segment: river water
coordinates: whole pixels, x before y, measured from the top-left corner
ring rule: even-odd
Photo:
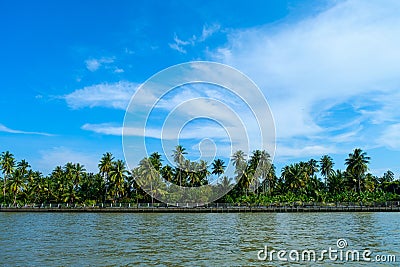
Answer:
[[[220,214],[204,213],[200,214],[172,213],[137,214],[107,213],[14,213],[0,212],[0,265],[5,266],[183,266],[313,266],[336,266],[344,263],[350,266],[400,266],[400,213],[230,213]],[[361,255],[359,261],[352,261],[351,253],[347,259],[339,254],[345,255],[350,250],[357,250],[361,254],[368,249],[372,254],[364,259],[374,261],[378,255],[380,261],[386,257],[386,263],[365,262]],[[301,256],[305,249],[316,251],[316,260],[310,260],[306,257],[302,260]],[[271,255],[272,250],[283,250],[287,252],[279,260],[276,253]],[[318,258],[322,251],[330,248],[333,254]],[[390,258],[391,254],[396,256],[397,264]],[[343,239],[339,249],[337,243],[338,239]]]

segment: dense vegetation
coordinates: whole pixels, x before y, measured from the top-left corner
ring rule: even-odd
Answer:
[[[173,152],[175,167],[162,164],[161,155],[156,152],[141,161],[137,167],[129,171],[122,160],[115,160],[111,153],[105,153],[100,160],[98,173],[87,173],[83,164],[70,162],[62,166],[58,166],[46,177],[41,172],[32,170],[28,162],[23,160],[17,162],[12,154],[7,151],[2,153],[0,159],[0,166],[2,173],[0,200],[4,203],[16,205],[23,205],[29,203],[79,203],[92,204],[102,202],[127,202],[131,203],[156,201],[149,194],[145,193],[136,183],[138,177],[157,177],[166,181],[170,184],[192,187],[196,187],[208,184],[211,176],[220,178],[215,188],[232,189],[229,193],[216,202],[264,204],[301,201],[302,202],[361,202],[400,200],[400,180],[395,180],[393,172],[389,170],[380,177],[375,176],[368,172],[368,166],[370,159],[361,149],[357,148],[345,159],[346,170],[340,170],[334,169],[334,163],[331,157],[327,155],[322,156],[320,160],[311,159],[306,162],[300,162],[284,166],[278,176],[275,167],[271,162],[269,154],[265,151],[256,150],[247,159],[243,151],[237,151],[232,156],[232,162],[235,168],[235,177],[224,176],[225,163],[222,159],[217,159],[209,165],[206,161],[195,162],[185,158],[186,152],[182,146],[177,146]]]

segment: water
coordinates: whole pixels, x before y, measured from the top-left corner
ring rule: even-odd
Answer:
[[[400,213],[281,213],[191,214],[158,214],[54,213],[0,213],[0,262],[2,266],[179,266],[287,266],[291,265],[322,266],[336,266],[344,262],[326,260],[319,262],[283,262],[276,259],[272,261],[261,261],[257,259],[257,252],[267,246],[269,250],[298,250],[313,249],[319,251],[331,247],[337,250],[336,241],[343,237],[349,243],[346,249],[371,250],[374,255],[397,255],[397,263],[378,263],[345,262],[351,266],[398,266],[400,261]]]

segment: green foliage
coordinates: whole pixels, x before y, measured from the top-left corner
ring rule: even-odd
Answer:
[[[213,195],[225,195],[215,202],[248,205],[296,205],[313,202],[330,203],[356,202],[368,203],[400,200],[400,181],[394,179],[394,173],[388,170],[379,178],[367,172],[370,159],[360,148],[354,150],[345,161],[347,167],[345,171],[333,170],[334,162],[330,156],[325,155],[318,161],[313,159],[290,164],[282,168],[281,173],[277,176],[275,167],[266,151],[254,150],[248,160],[243,151],[236,151],[232,156],[232,163],[235,168],[235,177],[222,176],[226,167],[224,160],[216,159],[210,165],[204,161],[195,162],[185,158],[186,149],[178,145],[172,153],[176,166],[163,165],[161,155],[156,152],[143,159],[137,167],[129,171],[122,160],[116,160],[111,153],[105,153],[100,160],[98,173],[88,173],[82,164],[69,162],[64,166],[56,166],[50,175],[45,176],[37,171],[33,171],[26,160],[16,161],[10,152],[3,152],[0,157],[0,167],[2,175],[0,179],[0,200],[4,203],[16,205],[52,203],[83,204],[88,206],[103,202],[122,202],[127,203],[152,202],[162,195],[171,203],[178,203],[182,197],[176,188],[180,185],[187,187],[185,199],[206,200]],[[217,185],[199,190],[188,190],[192,187],[198,187],[209,183],[208,178],[213,174],[219,177]]]

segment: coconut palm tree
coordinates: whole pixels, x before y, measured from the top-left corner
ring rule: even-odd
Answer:
[[[261,150],[257,150],[253,151],[248,162],[247,169],[246,169],[248,177],[248,178],[250,181],[250,186],[252,189],[252,191],[255,191],[259,186],[260,181],[259,180],[260,173],[260,169],[258,168],[261,157]]]
[[[185,155],[187,154],[186,150],[183,146],[179,145],[178,144],[173,152],[173,155],[174,161],[177,165],[176,166],[176,172],[179,183],[179,186],[182,186],[182,174],[183,170],[182,170],[185,159],[184,156]]]
[[[199,164],[198,165],[198,173],[200,181],[199,185],[204,185],[208,184],[208,177],[210,174],[210,172],[208,168],[208,163],[204,160],[200,160]]]
[[[344,173],[340,170],[335,170],[337,171],[332,171],[332,172],[327,178],[327,186],[329,191],[332,195],[336,195],[337,194],[341,191],[343,191],[343,189],[345,178],[345,173]]]
[[[246,163],[246,158],[245,160],[246,154],[241,150],[237,150],[239,151],[234,152],[231,158],[232,160],[233,166],[237,168],[235,169],[238,170],[243,169],[243,167]]]
[[[333,170],[334,163],[331,157],[327,155],[325,155],[321,157],[320,162],[320,169],[321,175],[323,175],[325,179],[325,186],[327,186],[327,183],[328,177],[334,174],[334,168]]]
[[[389,183],[393,181],[394,179],[394,173],[390,170],[389,170],[385,172],[382,177],[378,179],[378,180],[380,184]]]
[[[15,170],[12,177],[11,177],[9,181],[10,183],[10,190],[13,194],[14,198],[13,203],[13,205],[16,205],[17,199],[18,194],[24,190],[26,185],[25,182],[25,178],[26,178],[22,169],[19,168]]]
[[[77,163],[73,165],[73,181],[74,189],[77,190],[80,185],[84,174],[85,174],[86,170],[84,167],[84,165],[79,164],[81,163]]]
[[[40,202],[42,200],[43,190],[44,184],[43,186],[43,181],[42,174],[38,171],[29,171],[28,174],[28,178],[29,184],[28,189],[28,193],[31,199],[31,202],[36,203]]]
[[[225,172],[225,167],[227,166],[223,165],[226,163],[224,161],[220,159],[216,159],[212,164],[212,174],[219,176]]]
[[[12,154],[8,151],[1,153],[0,162],[1,168],[4,176],[3,195],[3,200],[6,201],[6,188],[7,180],[13,172],[14,171],[15,163],[14,155]]]
[[[248,193],[250,186],[252,182],[253,176],[251,173],[252,173],[249,167],[249,165],[245,164],[237,170],[236,183],[237,181],[237,188],[239,189],[240,193],[245,193],[246,197],[248,194]]]
[[[273,188],[274,188],[277,181],[276,172],[276,168],[273,163],[271,166],[268,170],[267,174],[262,183],[262,187],[263,193],[268,192],[269,195],[271,195]]]
[[[271,170],[271,166],[272,166],[270,154],[264,150],[261,150],[259,154],[258,164],[257,164],[255,172],[255,178],[257,183],[262,182],[260,183],[264,183],[263,190],[264,194],[265,192],[265,186],[269,187],[268,188],[268,191],[270,191],[270,186],[272,181],[271,181],[274,176],[269,176],[269,174]],[[266,183],[263,182],[267,181],[266,182]]]
[[[114,158],[112,154],[113,153],[108,152],[104,154],[103,155],[98,165],[99,171],[102,176],[104,180],[105,191],[104,200],[105,201],[106,201],[108,192],[109,177],[109,173],[111,169],[113,166],[113,162]]]
[[[319,170],[318,160],[317,162],[315,159],[311,159],[307,162],[308,168],[308,172],[310,176],[310,177],[314,177],[314,176]]]
[[[352,176],[358,183],[358,193],[362,192],[361,191],[361,182],[365,174],[368,169],[368,165],[370,161],[370,157],[364,152],[359,148],[355,148],[352,154],[351,152],[348,157],[345,161],[345,165],[347,165],[346,172]]]
[[[226,193],[227,192],[231,189],[233,188],[232,179],[233,178],[229,178],[226,176],[224,176],[219,184],[218,184],[220,188],[222,193]]]
[[[123,196],[125,188],[125,183],[127,179],[128,171],[126,168],[125,163],[121,160],[116,160],[118,161],[114,162],[112,167],[109,173],[109,178],[111,182],[111,190],[113,193],[114,198],[114,202],[117,198],[118,200]]]
[[[297,163],[286,166],[282,169],[282,171],[281,175],[285,185],[286,189],[291,191],[296,194],[300,194],[305,193],[307,184],[309,179],[309,175],[308,164],[304,162],[299,162],[301,163]]]
[[[150,193],[152,205],[154,202],[154,197],[157,192],[156,191],[156,187],[157,181],[156,181],[160,174],[156,171],[157,170],[153,167],[152,162],[149,158],[145,158],[140,161],[139,166],[139,171],[140,177],[137,181],[140,187],[147,191],[146,192]]]
[[[19,161],[17,164],[17,169],[19,169],[21,173],[25,175],[27,172],[28,168],[30,168],[31,167],[27,161],[23,159],[24,160]]]
[[[52,180],[54,187],[54,191],[53,193],[57,201],[58,202],[62,201],[62,197],[65,192],[66,186],[66,176],[62,167],[63,166],[56,166],[54,170],[52,172],[50,176]]]
[[[155,152],[151,154],[149,158],[153,166],[156,170],[156,171],[160,172],[162,167],[162,162],[161,155],[157,152]]]
[[[169,182],[174,183],[173,178],[174,180],[174,169],[169,165],[164,165],[166,166],[162,167],[161,172],[160,170],[161,175],[164,180]]]

